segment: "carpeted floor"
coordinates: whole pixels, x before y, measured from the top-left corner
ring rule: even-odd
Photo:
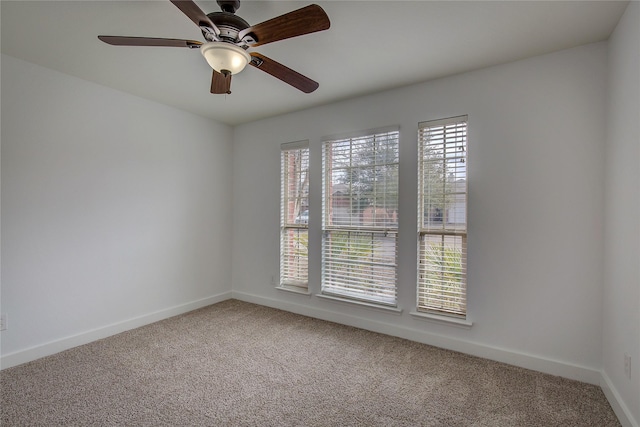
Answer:
[[[600,387],[548,375],[400,339],[230,299],[218,304],[92,343],[0,372],[1,413],[0,424],[4,426],[142,426],[523,426],[620,426]]]

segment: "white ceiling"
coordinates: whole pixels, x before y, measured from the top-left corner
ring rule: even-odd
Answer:
[[[133,1],[4,1],[0,3],[2,52],[68,74],[233,125],[340,100],[607,39],[624,11],[628,2],[606,1],[496,1],[319,1],[332,22],[329,30],[265,45],[253,49],[319,82],[320,88],[311,94],[305,94],[250,66],[232,79],[232,95],[213,95],[209,93],[211,70],[197,49],[110,46],[96,39],[98,34],[192,39],[203,41],[200,30],[168,0]],[[254,24],[311,4],[307,1],[243,1],[237,15]],[[220,10],[215,1],[195,0],[204,13]]]

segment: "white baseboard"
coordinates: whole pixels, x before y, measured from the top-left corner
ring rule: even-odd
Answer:
[[[606,373],[602,370],[601,377],[600,386],[615,413],[623,427],[639,427],[639,423],[634,418],[629,409],[621,398],[619,393]]]
[[[370,320],[353,315],[289,302],[236,291],[232,291],[232,298],[275,308],[320,319],[334,322],[406,339],[500,362],[553,375],[597,385],[601,383],[601,374],[599,370],[591,368],[545,358],[508,349],[500,348],[426,332],[408,327]]]
[[[75,347],[129,330],[143,326],[223,301],[231,298],[231,293],[230,291],[187,303],[150,313],[144,315],[105,326],[29,348],[5,355],[0,358],[0,369],[5,369],[25,363]]]

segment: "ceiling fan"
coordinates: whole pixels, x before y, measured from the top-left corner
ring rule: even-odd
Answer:
[[[330,25],[329,18],[320,6],[313,4],[252,26],[234,13],[240,6],[240,0],[216,0],[222,12],[205,13],[191,0],[169,0],[200,28],[205,39],[205,43],[193,40],[98,35],[99,40],[112,45],[123,46],[143,46],[184,47],[192,49],[199,49],[213,70],[210,92],[214,94],[231,94],[231,76],[238,73],[248,64],[273,76],[306,93],[310,93],[317,89],[319,84],[307,77],[257,52],[248,52],[249,48],[328,29]]]

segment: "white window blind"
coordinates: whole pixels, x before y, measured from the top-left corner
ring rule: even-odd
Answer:
[[[280,255],[280,285],[307,288],[308,284],[308,258],[309,178],[308,170],[309,164],[309,154],[308,141],[281,144],[281,220]]]
[[[323,152],[323,254],[322,289],[323,294],[394,306],[396,301],[398,206],[398,162],[399,132],[396,128],[369,132],[363,136],[336,138],[324,143]]]
[[[418,206],[419,252],[418,273],[417,310],[462,318],[466,318],[467,212],[467,115],[448,119],[419,123],[418,163],[419,183]]]

